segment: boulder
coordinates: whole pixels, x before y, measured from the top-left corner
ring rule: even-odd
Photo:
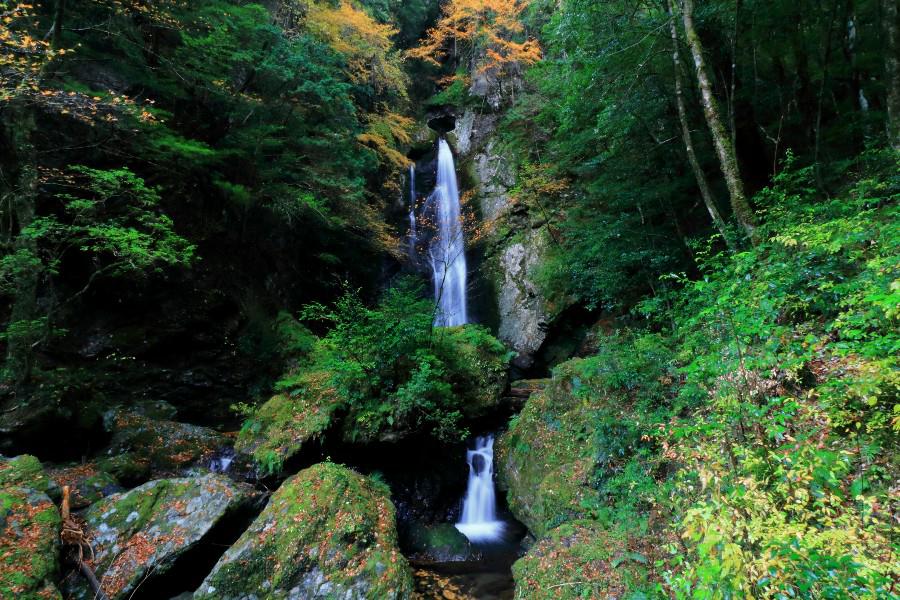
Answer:
[[[37,458],[31,455],[24,454],[16,457],[8,458],[0,455],[0,489],[15,486],[28,488],[54,496],[58,496],[58,488],[52,480],[47,476],[41,463]]]
[[[59,538],[61,518],[58,510],[46,493],[25,487],[13,485],[0,487],[0,598],[31,600],[53,600],[62,598],[55,584],[59,574],[60,543]]]
[[[113,475],[99,469],[95,463],[85,463],[51,468],[47,471],[49,479],[60,488],[68,485],[71,491],[70,505],[73,510],[82,509],[106,497],[124,491],[118,481]]]
[[[598,503],[598,495],[591,482],[595,466],[595,452],[593,430],[593,418],[598,410],[597,406],[580,401],[572,391],[572,378],[561,372],[541,391],[531,394],[522,411],[512,423],[508,431],[499,438],[495,447],[499,486],[507,490],[510,509],[523,524],[539,538],[554,526],[564,521],[589,516],[589,506]]]
[[[470,542],[453,524],[445,523],[426,525],[414,523],[409,526],[406,536],[406,544],[413,557],[419,560],[439,562],[455,562],[473,559],[473,550]]]
[[[394,510],[387,487],[342,466],[321,462],[286,480],[271,498],[268,505],[250,527],[224,555],[194,595],[195,599],[233,600],[254,598],[289,599],[339,598],[344,599],[386,599],[409,598],[414,585],[408,563],[398,549]]]
[[[110,600],[128,598],[146,577],[162,575],[173,566],[177,558],[197,544],[220,522],[237,512],[253,499],[255,492],[248,486],[237,484],[223,475],[209,474],[203,477],[155,480],[127,492],[110,496],[92,505],[83,515],[88,535],[92,540],[95,556],[90,563],[102,585],[103,590]],[[81,578],[70,578],[70,597],[77,599],[90,599],[93,595]]]
[[[108,458],[101,460],[98,465],[100,469],[108,472],[124,483],[137,484],[149,479],[185,475],[193,467],[208,465],[214,456],[230,445],[228,436],[211,429],[173,421],[155,419],[140,413],[115,409],[104,416],[106,428],[114,433],[107,453]]]

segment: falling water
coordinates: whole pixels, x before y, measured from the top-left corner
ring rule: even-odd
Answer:
[[[450,147],[442,138],[439,143],[437,181],[431,200],[436,203],[437,223],[437,232],[432,244],[430,253],[433,272],[435,300],[440,308],[435,324],[439,326],[457,326],[468,322],[466,302],[466,284],[467,272],[459,196],[453,156]]]
[[[409,209],[409,258],[415,262],[416,258],[417,227],[415,211],[416,205],[416,182],[415,178],[416,174],[414,163],[409,165],[409,184],[410,188]]]
[[[493,475],[493,435],[477,437],[474,450],[467,450],[467,461],[469,468],[469,474],[466,494],[463,503],[462,517],[455,527],[473,542],[487,542],[499,540],[504,529],[504,523],[496,519],[496,502]]]

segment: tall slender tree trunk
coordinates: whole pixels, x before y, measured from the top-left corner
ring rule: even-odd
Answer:
[[[694,4],[693,0],[682,0],[682,16],[687,42],[692,54],[703,109],[729,193],[733,214],[754,245],[758,240],[755,217],[747,199],[734,148],[729,135],[723,123],[706,62],[702,45],[694,25],[693,16]]]
[[[672,55],[674,66],[675,89],[676,101],[682,136],[689,162],[697,183],[701,196],[713,222],[728,246],[732,249],[732,244],[728,235],[726,225],[718,209],[717,203],[712,195],[708,181],[696,156],[692,140],[684,97],[681,73],[681,63],[676,23],[670,0],[666,0],[666,7],[670,17],[670,29],[672,41]]]
[[[13,244],[13,252],[26,257],[37,257],[37,248],[33,238],[21,235],[21,231],[32,223],[35,215],[38,180],[34,148],[31,137],[34,126],[34,118],[29,108],[14,100],[8,105],[7,124],[3,142],[8,146],[12,157],[13,175],[9,180],[9,188],[5,191],[11,199],[11,217],[15,222],[16,235]],[[11,308],[7,340],[6,373],[18,387],[30,379],[33,365],[33,354],[34,323],[37,312],[37,292],[40,274],[40,268],[29,267],[21,270],[15,281],[16,287]]]
[[[884,33],[885,47],[885,82],[887,90],[886,106],[887,110],[887,125],[889,140],[894,149],[900,151],[900,32],[898,32],[898,11],[897,0],[881,0],[882,10],[882,25]]]
[[[61,43],[63,24],[66,6],[66,0],[57,0],[54,13],[54,19],[52,33],[52,44],[53,48],[59,48]]]

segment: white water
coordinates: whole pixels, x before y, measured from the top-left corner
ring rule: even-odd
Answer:
[[[493,435],[476,438],[475,449],[467,451],[467,461],[469,468],[469,474],[466,495],[463,502],[462,517],[455,527],[473,542],[487,542],[499,540],[504,530],[504,523],[496,519],[496,501],[493,477]]]
[[[409,168],[409,184],[410,188],[409,209],[409,258],[415,262],[416,257],[417,231],[417,227],[415,211],[416,205],[416,184],[415,175],[416,177],[415,165],[411,164]]]
[[[455,326],[467,323],[466,290],[467,269],[464,248],[464,237],[461,217],[460,200],[452,152],[446,140],[439,140],[438,164],[436,187],[430,199],[436,204],[437,224],[437,231],[430,250],[433,274],[435,299],[439,309],[435,322],[436,326]]]

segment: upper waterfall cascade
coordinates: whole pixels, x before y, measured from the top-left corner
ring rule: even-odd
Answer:
[[[442,138],[439,142],[436,186],[429,200],[435,204],[437,231],[430,248],[430,257],[433,274],[435,300],[439,309],[434,323],[439,326],[457,326],[468,322],[466,291],[467,281],[467,269],[465,253],[465,244],[459,193],[453,155],[449,144]]]

